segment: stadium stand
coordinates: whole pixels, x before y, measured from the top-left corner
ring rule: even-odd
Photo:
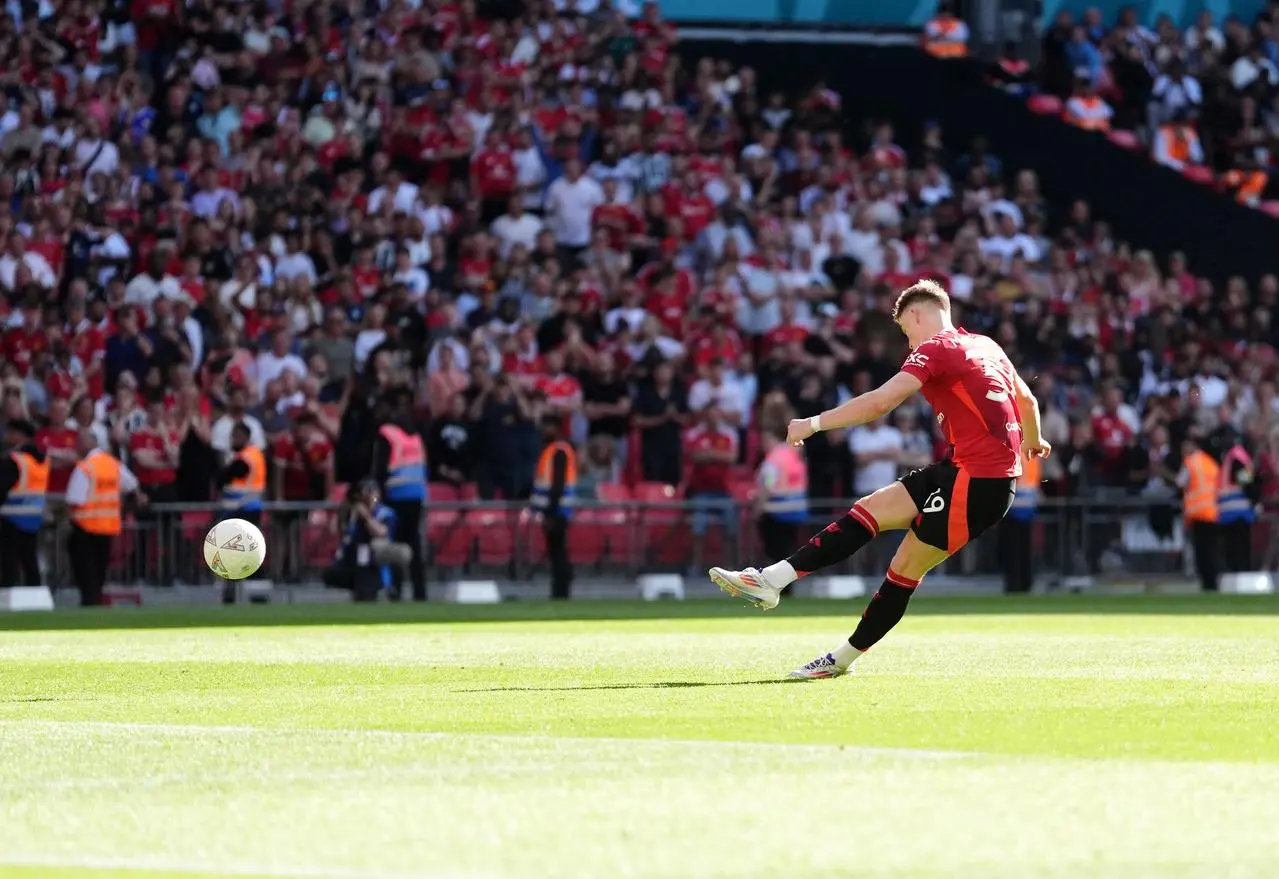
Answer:
[[[1125,7],[1109,26],[1095,7],[1078,16],[1061,9],[1043,37],[1042,93],[1029,98],[1031,108],[1040,113],[1059,115],[1070,124],[1122,134],[1117,141],[1124,149],[1147,150],[1155,161],[1183,172],[1191,180],[1226,192],[1241,203],[1279,216],[1279,205],[1272,172],[1276,132],[1275,100],[1279,92],[1279,58],[1273,36],[1273,11],[1267,7],[1249,24],[1232,15],[1219,25],[1210,9],[1203,9],[1190,27],[1180,31],[1167,14],[1160,15],[1152,27],[1142,26],[1133,7]]]
[[[585,16],[536,5],[462,2],[372,8],[295,3],[282,15],[254,6],[76,3],[18,19],[11,10],[0,38],[9,108],[0,122],[0,201],[3,418],[35,418],[46,449],[67,448],[72,429],[89,425],[167,501],[206,502],[233,423],[244,420],[272,463],[272,496],[297,502],[336,499],[369,469],[377,400],[409,393],[423,421],[437,502],[527,498],[538,451],[537,419],[560,413],[581,451],[583,485],[600,498],[668,503],[685,497],[693,448],[707,436],[729,436],[738,455],[716,490],[740,500],[748,494],[761,430],[887,379],[900,361],[902,342],[886,313],[898,289],[924,276],[946,283],[967,326],[996,336],[1036,380],[1055,454],[1044,470],[1050,493],[1173,491],[1181,440],[1192,431],[1238,431],[1258,451],[1275,445],[1276,278],[1198,278],[1187,254],[1145,251],[1123,242],[1086,201],[1048,197],[1034,169],[1005,166],[997,144],[953,137],[940,123],[848,109],[839,90],[812,77],[799,86],[684,47],[652,3],[631,17],[605,2]],[[425,520],[437,563],[504,562],[538,529],[494,529],[505,513],[431,509]],[[831,432],[809,446],[815,486],[831,497],[848,496],[866,462],[850,438]],[[580,564],[633,558],[635,533],[623,513],[585,517],[573,553]],[[894,468],[937,445],[930,414],[914,405],[898,416]],[[643,543],[677,558],[689,549],[678,515],[659,505],[642,514]],[[1070,74],[1127,44],[1122,25],[1065,63]],[[1161,161],[1198,166],[1174,129]],[[308,545],[327,547],[327,518],[308,515]],[[1215,133],[1202,163],[1215,168],[1229,151]],[[1030,105],[1055,114],[1069,106],[1041,92]],[[1006,58],[1005,76],[1025,83],[1024,69]]]

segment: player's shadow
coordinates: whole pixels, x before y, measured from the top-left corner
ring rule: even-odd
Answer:
[[[458,693],[587,691],[598,690],[665,689],[748,686],[803,683],[803,679],[772,678],[768,679],[717,682],[695,681],[671,681],[657,682],[537,687],[519,686],[461,689],[452,691]]]

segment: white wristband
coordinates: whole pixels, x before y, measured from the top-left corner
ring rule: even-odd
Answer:
[[[814,433],[821,432],[822,429],[820,421],[821,417],[820,414],[810,417],[809,424]]]

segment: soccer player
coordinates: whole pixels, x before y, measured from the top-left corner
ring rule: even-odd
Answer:
[[[1052,448],[1041,436],[1038,403],[997,343],[987,337],[971,334],[952,325],[949,294],[933,281],[922,281],[901,292],[892,314],[913,349],[899,373],[880,387],[811,418],[790,421],[787,440],[797,446],[820,430],[851,428],[884,417],[917,391],[923,391],[953,452],[950,458],[908,473],[898,481],[867,496],[786,559],[763,568],[738,571],[710,568],[710,578],[723,590],[767,610],[778,605],[781,591],[799,578],[836,563],[858,551],[882,531],[909,529],[892,561],[885,580],[871,600],[852,635],[829,652],[791,673],[791,677],[804,679],[836,677],[847,673],[856,659],[874,645],[902,618],[912,595],[926,573],[1001,520],[1010,507],[1024,457],[1046,457]]]

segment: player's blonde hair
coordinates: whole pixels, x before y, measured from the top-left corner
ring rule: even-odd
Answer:
[[[896,300],[892,316],[894,321],[899,321],[904,313],[911,307],[918,304],[930,303],[934,304],[946,313],[950,313],[950,298],[946,290],[939,284],[932,280],[926,279],[918,282],[905,289]]]

